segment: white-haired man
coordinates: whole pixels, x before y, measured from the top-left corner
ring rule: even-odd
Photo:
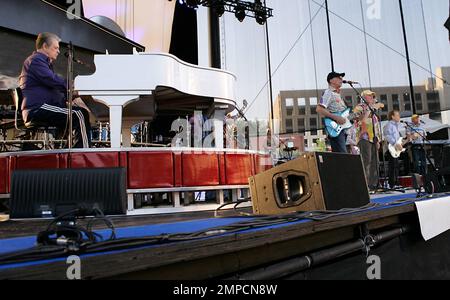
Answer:
[[[54,126],[62,130],[66,129],[69,111],[67,108],[67,81],[55,73],[53,69],[53,63],[58,57],[60,53],[60,38],[56,35],[52,33],[42,33],[38,35],[36,42],[36,51],[25,60],[19,80],[19,85],[23,94],[22,113],[25,124],[34,122],[50,126]],[[88,134],[90,130],[89,113],[85,109],[78,107],[73,107],[74,148],[89,148],[90,140]]]

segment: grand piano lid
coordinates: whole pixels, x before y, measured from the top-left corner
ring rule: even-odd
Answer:
[[[29,0],[25,1],[11,0],[1,0],[0,19],[0,27],[34,36],[41,32],[51,31],[56,34],[67,44],[70,40],[77,47],[98,53],[105,53],[106,48],[113,53],[132,53],[133,46],[143,52],[145,47],[102,26],[84,17],[76,18],[68,18],[70,13],[60,6],[45,0]]]
[[[224,70],[204,67],[195,65],[185,62],[170,54],[157,52],[153,53],[146,52],[142,53],[134,52],[134,55],[95,55],[94,61],[96,66],[96,72],[88,76],[78,76],[75,81],[75,86],[81,95],[89,95],[101,97],[101,95],[151,95],[159,87],[167,87],[178,91],[183,94],[210,98],[227,100],[235,104],[235,84],[237,80],[236,76],[232,73]]]

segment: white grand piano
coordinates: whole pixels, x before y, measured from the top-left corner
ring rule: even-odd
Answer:
[[[192,109],[211,107],[219,108],[223,110],[233,110],[236,105],[235,98],[235,89],[236,77],[232,74],[223,70],[201,67],[184,62],[172,55],[163,53],[139,53],[135,51],[133,55],[96,55],[94,59],[96,70],[94,74],[87,76],[78,76],[75,80],[75,88],[81,96],[89,96],[109,108],[109,118],[111,134],[111,148],[126,147],[130,145],[130,127],[138,121],[150,119],[158,109],[174,107],[185,108],[186,112]]]

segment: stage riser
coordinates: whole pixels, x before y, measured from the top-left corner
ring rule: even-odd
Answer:
[[[0,195],[10,194],[10,176],[14,170],[58,169],[109,168],[124,167],[127,171],[127,189],[135,190],[142,189],[165,189],[189,187],[240,186],[248,184],[248,177],[259,173],[267,169],[271,165],[264,165],[268,160],[266,156],[249,152],[242,152],[236,153],[220,151],[199,153],[187,151],[138,151],[72,152],[25,154],[12,154],[8,156],[0,156]]]

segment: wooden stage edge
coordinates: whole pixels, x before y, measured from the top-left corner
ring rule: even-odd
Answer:
[[[417,228],[417,216],[414,203],[348,216],[339,216],[323,221],[317,221],[252,232],[246,232],[201,240],[168,244],[144,249],[138,249],[92,257],[83,257],[82,262],[82,279],[174,279],[181,280],[192,279],[194,273],[196,279],[217,279],[225,276],[301,255],[361,238],[361,229],[365,229],[374,232],[400,225],[408,225]],[[0,279],[66,279],[67,266],[66,262],[52,262],[46,264],[0,271]]]

